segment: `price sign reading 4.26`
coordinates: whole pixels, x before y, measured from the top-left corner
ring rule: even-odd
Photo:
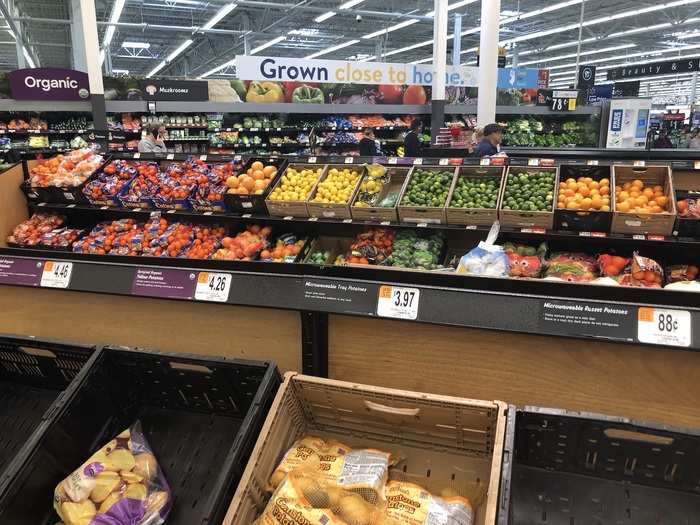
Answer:
[[[73,264],[69,262],[61,262],[47,261],[44,265],[40,284],[42,287],[59,288],[67,288],[69,285],[72,272],[72,268]]]
[[[417,319],[418,309],[420,297],[420,290],[416,288],[412,288],[392,286],[380,286],[377,307],[377,316],[413,320]]]
[[[638,313],[638,338],[640,342],[653,344],[684,347],[689,347],[692,341],[691,334],[691,315],[689,311],[640,307]]]
[[[222,273],[218,273],[200,272],[198,276],[195,292],[195,300],[218,302],[227,302],[231,285],[232,278],[230,274]]]

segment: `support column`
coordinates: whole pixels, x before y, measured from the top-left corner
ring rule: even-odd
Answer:
[[[99,43],[94,0],[79,0],[79,5],[72,5],[79,8],[78,12],[73,12],[71,16],[81,19],[82,32],[80,40],[72,44],[82,46],[85,52],[86,62],[90,88],[94,127],[97,130],[107,130],[106,110],[102,74],[99,58]]]
[[[498,51],[500,14],[501,0],[481,1],[481,21],[479,55],[479,79],[477,113],[477,123],[480,128],[496,121],[496,106],[498,71]]]
[[[462,14],[456,14],[454,19],[453,42],[453,49],[452,64],[455,66],[459,66],[461,63],[461,40]]]
[[[440,128],[444,126],[445,118],[445,94],[446,72],[447,35],[448,23],[448,0],[434,0],[434,13],[433,60],[433,74],[431,108],[431,142],[435,144]]]
[[[83,30],[81,17],[79,16],[80,12],[80,4],[81,0],[71,0],[70,9],[70,18],[71,22],[70,26],[71,30],[71,41],[73,64],[73,69],[80,71],[87,72],[87,59],[85,49],[82,40],[82,36]]]
[[[512,60],[511,67],[516,69],[519,65],[519,49],[517,46],[517,44],[513,44],[512,51]]]
[[[691,91],[691,95],[690,106],[694,105],[696,100],[697,93],[698,77],[698,73],[694,71],[692,78]]]

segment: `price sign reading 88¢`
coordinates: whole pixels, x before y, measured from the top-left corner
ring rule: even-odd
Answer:
[[[412,288],[392,286],[381,286],[379,290],[379,294],[377,306],[377,315],[381,317],[385,317],[414,320],[417,319],[419,300],[420,300],[420,290],[416,288]]]
[[[651,308],[647,308],[641,307],[638,313],[638,338],[640,342],[654,344],[673,346],[688,347],[691,345],[691,315],[688,311]]]

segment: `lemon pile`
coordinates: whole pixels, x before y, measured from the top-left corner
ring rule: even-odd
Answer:
[[[343,204],[348,203],[359,178],[359,173],[355,170],[333,168],[329,170],[328,175],[318,186],[315,198],[311,201],[318,203],[330,203]]]
[[[280,180],[280,184],[271,192],[269,199],[279,201],[303,201],[307,199],[314,184],[322,172],[322,168],[314,169],[304,169],[298,170],[290,166]]]

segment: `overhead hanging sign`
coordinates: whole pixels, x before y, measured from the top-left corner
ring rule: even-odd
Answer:
[[[158,79],[146,79],[141,82],[141,91],[145,100],[168,101],[208,101],[208,85],[207,81],[189,81]]]
[[[607,80],[615,80],[670,74],[686,73],[691,72],[700,71],[700,58],[692,59],[681,59],[669,61],[648,63],[644,64],[630,66],[626,66],[608,70],[607,75]]]
[[[581,89],[585,89],[593,87],[595,83],[596,71],[596,65],[579,65],[577,88]]]
[[[539,70],[530,68],[506,68],[498,70],[498,82],[497,87],[503,89],[534,89],[538,88],[539,80]]]
[[[34,68],[16,70],[8,73],[12,98],[16,100],[41,100],[64,101],[82,101],[90,98],[88,74],[80,71],[58,68]]]
[[[325,60],[308,60],[292,58],[280,58],[239,55],[236,59],[237,76],[241,80],[247,80],[318,83],[389,85],[419,85],[428,86],[432,84],[435,72],[433,65]],[[478,67],[462,66],[447,66],[445,78],[446,86],[473,87],[478,86]]]

